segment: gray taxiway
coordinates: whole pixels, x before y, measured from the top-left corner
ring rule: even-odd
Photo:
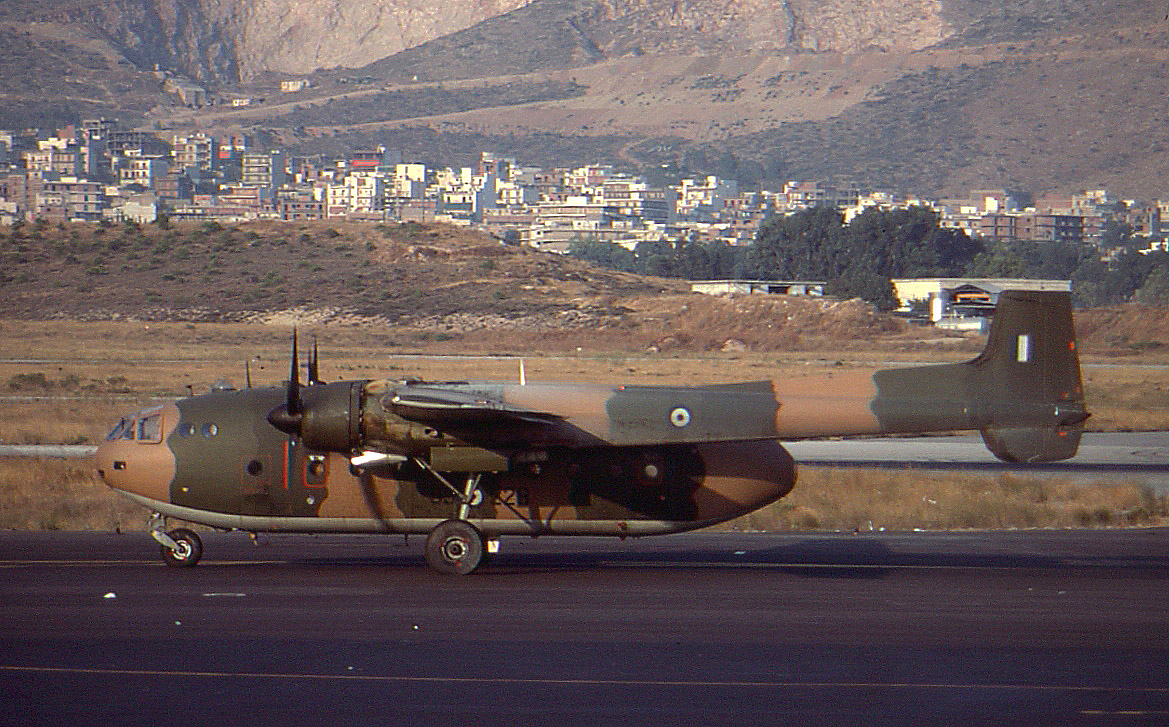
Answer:
[[[0,724],[384,724],[737,724],[1169,724],[1169,531],[1134,530],[844,534],[693,534],[632,541],[586,538],[505,539],[498,559],[469,578],[438,577],[422,564],[421,538],[284,536],[253,542],[239,534],[207,534],[204,563],[181,571],[160,565],[156,545],[145,534],[3,533],[0,544]]]

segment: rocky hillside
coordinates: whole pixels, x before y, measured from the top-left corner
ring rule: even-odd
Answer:
[[[448,343],[457,350],[573,351],[583,345],[594,351],[687,352],[941,350],[973,354],[981,349],[982,339],[947,334],[882,313],[860,300],[771,295],[709,296],[690,292],[687,282],[622,273],[573,258],[505,244],[488,235],[446,225],[381,225],[323,222],[257,222],[235,225],[176,223],[162,229],[156,225],[28,225],[0,234],[0,289],[6,294],[1,320],[127,321],[204,323],[255,322],[375,330],[426,345]],[[1169,316],[1163,308],[1129,305],[1076,312],[1081,349],[1089,354],[1160,355],[1169,349]]]
[[[250,130],[300,153],[334,153],[381,143],[435,164],[467,165],[486,149],[547,166],[599,162],[665,178],[714,173],[745,181],[804,179],[837,181],[939,196],[958,196],[974,188],[1008,187],[1040,194],[1105,186],[1126,196],[1163,196],[1162,170],[1169,164],[1164,98],[1169,92],[1169,8],[1142,0],[605,0],[438,0],[9,0],[0,6],[0,127],[62,123],[93,115],[117,116],[153,130]],[[249,108],[188,109],[176,105],[148,72],[155,64],[203,81],[214,90],[257,99]],[[312,73],[313,88],[294,94],[278,93],[276,76]]]
[[[522,5],[527,0],[461,0],[457,2],[427,2],[423,0],[115,0],[96,2],[11,0],[0,7],[0,22],[38,24],[40,31],[64,33],[71,27],[109,43],[142,69],[156,64],[200,80],[232,82],[250,78],[267,71],[301,74],[324,68],[362,66],[384,57],[468,27]]]
[[[498,75],[509,55],[523,71],[548,70],[550,53],[560,53],[560,66],[652,53],[737,54],[752,52],[839,53],[913,51],[943,43],[952,45],[1023,40],[1052,32],[1076,32],[1151,20],[1160,10],[1133,0],[1094,4],[1081,0],[1001,0],[982,4],[967,0],[574,0],[243,0],[10,0],[0,7],[0,23],[41,35],[80,36],[106,41],[142,69],[158,64],[197,79],[230,83],[269,71],[302,74],[325,68],[357,68],[433,41],[434,45],[388,64],[400,70],[410,65],[446,66],[446,70],[426,69],[428,76],[447,78]]]
[[[931,0],[845,2],[841,0],[753,0],[664,2],[660,0],[535,0],[519,10],[399,54],[371,67],[372,72],[400,78],[436,79],[467,78],[565,68],[626,57],[668,54],[734,55],[760,51],[805,53],[873,50],[916,50],[942,41],[956,31],[944,15],[942,2]]]

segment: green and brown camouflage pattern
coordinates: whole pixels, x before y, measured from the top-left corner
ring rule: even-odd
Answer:
[[[794,487],[797,467],[779,441],[809,437],[977,429],[996,456],[1013,461],[1046,461],[1073,456],[1086,418],[1068,294],[1064,293],[1004,292],[985,351],[971,362],[862,373],[846,371],[730,385],[671,387],[366,380],[295,387],[296,417],[289,417],[289,392],[278,387],[215,392],[142,413],[128,421],[134,437],[114,436],[99,448],[98,467],[109,486],[166,515],[216,526],[256,531],[347,532],[425,532],[459,512],[460,492],[470,476],[478,494],[466,517],[486,535],[543,533],[637,535],[681,531],[727,520],[777,500]],[[353,466],[362,452],[381,459],[374,465]]]

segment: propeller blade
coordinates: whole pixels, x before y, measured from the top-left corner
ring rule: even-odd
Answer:
[[[300,396],[299,369],[297,338],[297,331],[294,326],[291,368],[287,390],[286,403],[277,407],[270,412],[267,419],[277,429],[287,434],[299,434],[303,423],[302,404]]]
[[[299,387],[299,368],[297,344],[297,331],[294,326],[293,335],[293,343],[291,365],[291,371],[288,385],[287,396],[287,411],[291,416],[300,413],[301,408],[300,404]]]
[[[320,383],[318,371],[318,351],[316,338],[314,337],[312,350],[308,366],[308,384],[313,385]]]

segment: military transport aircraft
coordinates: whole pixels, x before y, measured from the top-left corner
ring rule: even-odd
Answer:
[[[294,332],[291,374],[288,386],[219,391],[144,410],[122,421],[98,449],[98,468],[107,485],[154,512],[150,527],[168,565],[193,567],[203,554],[199,536],[187,528],[167,529],[168,518],[251,532],[428,534],[425,552],[428,563],[440,573],[469,574],[496,551],[501,535],[591,535],[642,536],[691,530],[734,518],[781,498],[795,486],[796,465],[779,440],[829,436],[978,429],[996,457],[1017,462],[1053,461],[1074,456],[1086,417],[1068,293],[1010,291],[1002,295],[984,352],[969,362],[884,370],[871,374],[843,371],[771,381],[689,387],[371,380],[320,382],[315,344],[301,385]]]

